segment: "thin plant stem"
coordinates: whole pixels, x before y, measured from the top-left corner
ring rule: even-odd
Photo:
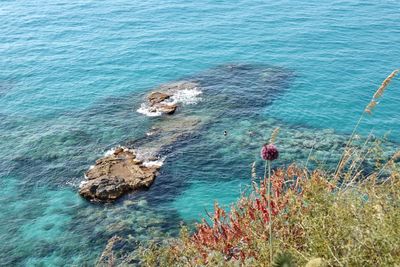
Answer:
[[[270,262],[272,263],[273,256],[272,247],[272,220],[271,201],[271,161],[268,160],[267,162],[268,168],[268,200],[269,198],[268,204],[269,222],[269,242],[270,250],[269,248],[270,254]]]
[[[267,180],[267,172],[268,164],[266,161],[265,165],[264,174],[264,182],[268,181]]]
[[[359,171],[362,167],[362,165],[365,160],[370,153],[372,149],[366,149],[366,147],[366,146],[369,142],[372,136],[372,131],[374,130],[371,130],[370,133],[363,146],[360,150],[363,155],[358,161],[358,165],[353,171],[350,167],[349,173],[352,177],[352,178],[348,184],[346,186],[344,190],[348,187],[353,183],[360,173],[360,171]],[[365,148],[366,150],[365,151],[365,153],[364,150]],[[355,163],[357,163],[356,161]],[[353,174],[354,172],[354,176]]]
[[[305,164],[305,169],[307,169],[307,166],[312,153],[314,147],[316,142],[314,142],[311,148]]]
[[[352,132],[352,133],[345,147],[338,164],[335,171],[334,178],[336,179],[339,174],[340,170],[340,167],[342,163],[343,158],[348,148],[351,144],[352,141],[359,126],[365,114],[365,112],[364,110],[360,117]]]
[[[377,179],[381,176],[383,172],[386,168],[391,162],[391,160],[388,160],[384,165],[379,171],[376,178]]]

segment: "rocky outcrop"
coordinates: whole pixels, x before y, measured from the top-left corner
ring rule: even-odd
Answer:
[[[148,102],[148,109],[150,112],[157,113],[162,113],[170,115],[174,113],[177,109],[177,105],[173,102],[167,101],[166,100],[170,99],[171,95],[171,94],[156,91],[151,93],[150,93],[147,98]]]
[[[170,98],[171,96],[170,94],[159,92],[155,91],[157,92],[152,92],[148,97],[148,101],[153,105],[158,104],[165,100]]]
[[[196,83],[187,81],[182,81],[178,82],[170,83],[163,85],[159,86],[156,90],[150,93],[147,97],[147,102],[148,110],[152,113],[159,113],[166,114],[170,115],[174,113],[178,107],[178,101],[176,97],[179,91],[186,90],[192,90],[197,88],[199,86]]]
[[[90,200],[97,201],[102,201],[106,202],[114,200],[126,193],[135,190],[149,188],[156,176],[156,173],[159,168],[157,165],[145,164],[137,158],[135,152],[130,149],[119,147],[111,153],[96,161],[96,164],[85,173],[86,179],[81,185],[79,192],[82,196]]]
[[[84,198],[94,201],[109,202],[113,201],[127,193],[137,190],[149,188],[155,179],[158,171],[162,165],[162,161],[157,157],[164,148],[170,146],[182,138],[198,131],[202,124],[202,119],[195,116],[186,116],[177,115],[177,117],[167,119],[154,124],[150,137],[142,144],[134,150],[123,147],[119,147],[107,154],[102,158],[96,161],[96,164],[89,169],[85,174],[86,180],[81,184],[79,192]]]
[[[172,115],[176,110],[178,106],[175,104],[170,104],[160,103],[153,107],[154,112],[159,112],[164,113],[170,115]]]

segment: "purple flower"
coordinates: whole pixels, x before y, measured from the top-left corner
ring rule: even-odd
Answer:
[[[261,156],[263,160],[267,160],[272,161],[278,158],[279,154],[279,152],[277,148],[274,144],[264,144],[261,150]]]

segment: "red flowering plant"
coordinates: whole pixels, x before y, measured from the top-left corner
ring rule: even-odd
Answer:
[[[191,243],[204,259],[198,259],[206,264],[210,252],[214,251],[218,251],[223,254],[226,260],[233,259],[242,261],[250,257],[257,258],[264,255],[259,255],[257,247],[261,245],[265,246],[266,242],[259,243],[259,240],[268,241],[269,245],[269,258],[264,260],[272,262],[273,254],[273,248],[272,237],[278,232],[290,238],[301,238],[303,235],[303,230],[297,225],[290,225],[289,221],[284,225],[281,223],[274,225],[274,231],[272,231],[272,223],[275,216],[279,215],[289,219],[293,213],[299,213],[306,209],[310,209],[311,205],[304,202],[302,196],[306,190],[305,183],[309,175],[305,170],[292,165],[285,169],[277,169],[271,175],[271,162],[279,158],[279,152],[277,148],[273,143],[278,133],[279,129],[275,129],[273,133],[269,144],[262,145],[261,153],[261,157],[265,162],[265,169],[264,176],[259,183],[253,182],[253,189],[251,195],[243,195],[235,205],[231,207],[230,213],[215,203],[214,208],[214,213],[209,215],[210,223],[204,218],[201,223],[197,225],[197,229],[190,239]],[[319,176],[315,173],[310,175],[316,178]]]
[[[269,241],[271,238],[270,226],[271,219],[278,215],[288,219],[284,225],[281,220],[274,226],[274,235],[285,236],[292,239],[304,238],[303,229],[298,225],[292,225],[289,218],[296,214],[301,213],[312,208],[312,205],[303,201],[302,197],[309,186],[308,179],[319,179],[318,173],[312,173],[310,178],[304,170],[294,165],[290,165],[287,169],[278,169],[270,177],[273,194],[268,196],[268,177],[261,180],[259,184],[253,182],[253,193],[247,196],[243,195],[234,207],[233,205],[229,213],[215,202],[214,213],[210,217],[211,223],[204,219],[201,223],[197,225],[197,229],[190,239],[190,242],[204,259],[197,259],[206,264],[210,252],[217,251],[222,252],[226,260],[233,259],[240,260],[244,260],[250,257],[254,258],[265,257],[257,253],[259,244],[259,240]],[[330,190],[330,184],[322,179],[319,182],[323,187]],[[297,242],[298,245],[303,242]],[[270,203],[270,211],[268,208]]]

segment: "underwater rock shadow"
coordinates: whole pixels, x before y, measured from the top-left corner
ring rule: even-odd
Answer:
[[[179,136],[174,142],[171,142],[158,151],[158,156],[161,157],[167,156],[164,166],[154,184],[150,189],[146,189],[145,193],[136,192],[132,194],[145,195],[148,201],[155,204],[160,203],[158,196],[162,196],[163,202],[168,202],[178,195],[184,190],[188,177],[183,181],[167,170],[171,162],[181,160],[185,160],[184,156],[179,153],[180,149],[198,140],[200,135],[210,127],[222,117],[225,117],[225,110],[218,108],[213,108],[222,103],[225,105],[226,101],[222,102],[213,96],[226,96],[227,99],[233,99],[228,105],[228,110],[239,110],[238,115],[244,115],[243,110],[247,109],[251,112],[253,117],[257,115],[253,110],[257,110],[257,106],[262,107],[266,105],[266,99],[272,102],[271,96],[275,96],[275,93],[280,92],[279,87],[283,85],[287,86],[288,82],[282,82],[281,79],[286,79],[290,74],[282,74],[278,71],[272,71],[271,67],[268,67],[269,75],[268,79],[260,75],[260,70],[266,70],[258,65],[256,69],[249,65],[238,66],[238,72],[235,66],[229,65],[225,65],[218,69],[216,75],[214,70],[205,73],[185,80],[193,80],[200,84],[203,94],[203,101],[195,105],[185,107],[185,110],[179,113],[184,116],[198,115],[202,113],[210,114],[202,124],[198,131]],[[156,135],[144,136],[134,140],[126,140],[121,144],[131,147],[139,147],[153,142],[160,137]],[[246,91],[242,90],[242,87],[249,88],[259,81],[258,89],[254,90],[257,94],[252,94],[247,101],[241,102]],[[150,118],[151,120],[162,123],[165,122],[165,118]],[[219,93],[220,88],[229,88],[226,94]],[[210,81],[207,88],[202,85],[201,80],[206,81]],[[232,80],[232,76],[240,76],[236,80]],[[271,72],[278,75],[273,76]],[[245,81],[240,81],[242,77]],[[232,117],[232,112],[228,115]],[[275,76],[279,77],[275,80]],[[253,100],[255,96],[257,100]],[[213,77],[215,74],[217,78]],[[174,120],[172,115],[171,119]]]
[[[199,83],[204,93],[207,97],[207,101],[200,102],[199,109],[206,109],[212,112],[215,118],[226,116],[232,116],[243,117],[260,113],[262,109],[269,105],[289,88],[291,82],[294,77],[294,72],[284,68],[267,65],[235,64],[225,64],[209,70],[192,77],[193,80]]]

